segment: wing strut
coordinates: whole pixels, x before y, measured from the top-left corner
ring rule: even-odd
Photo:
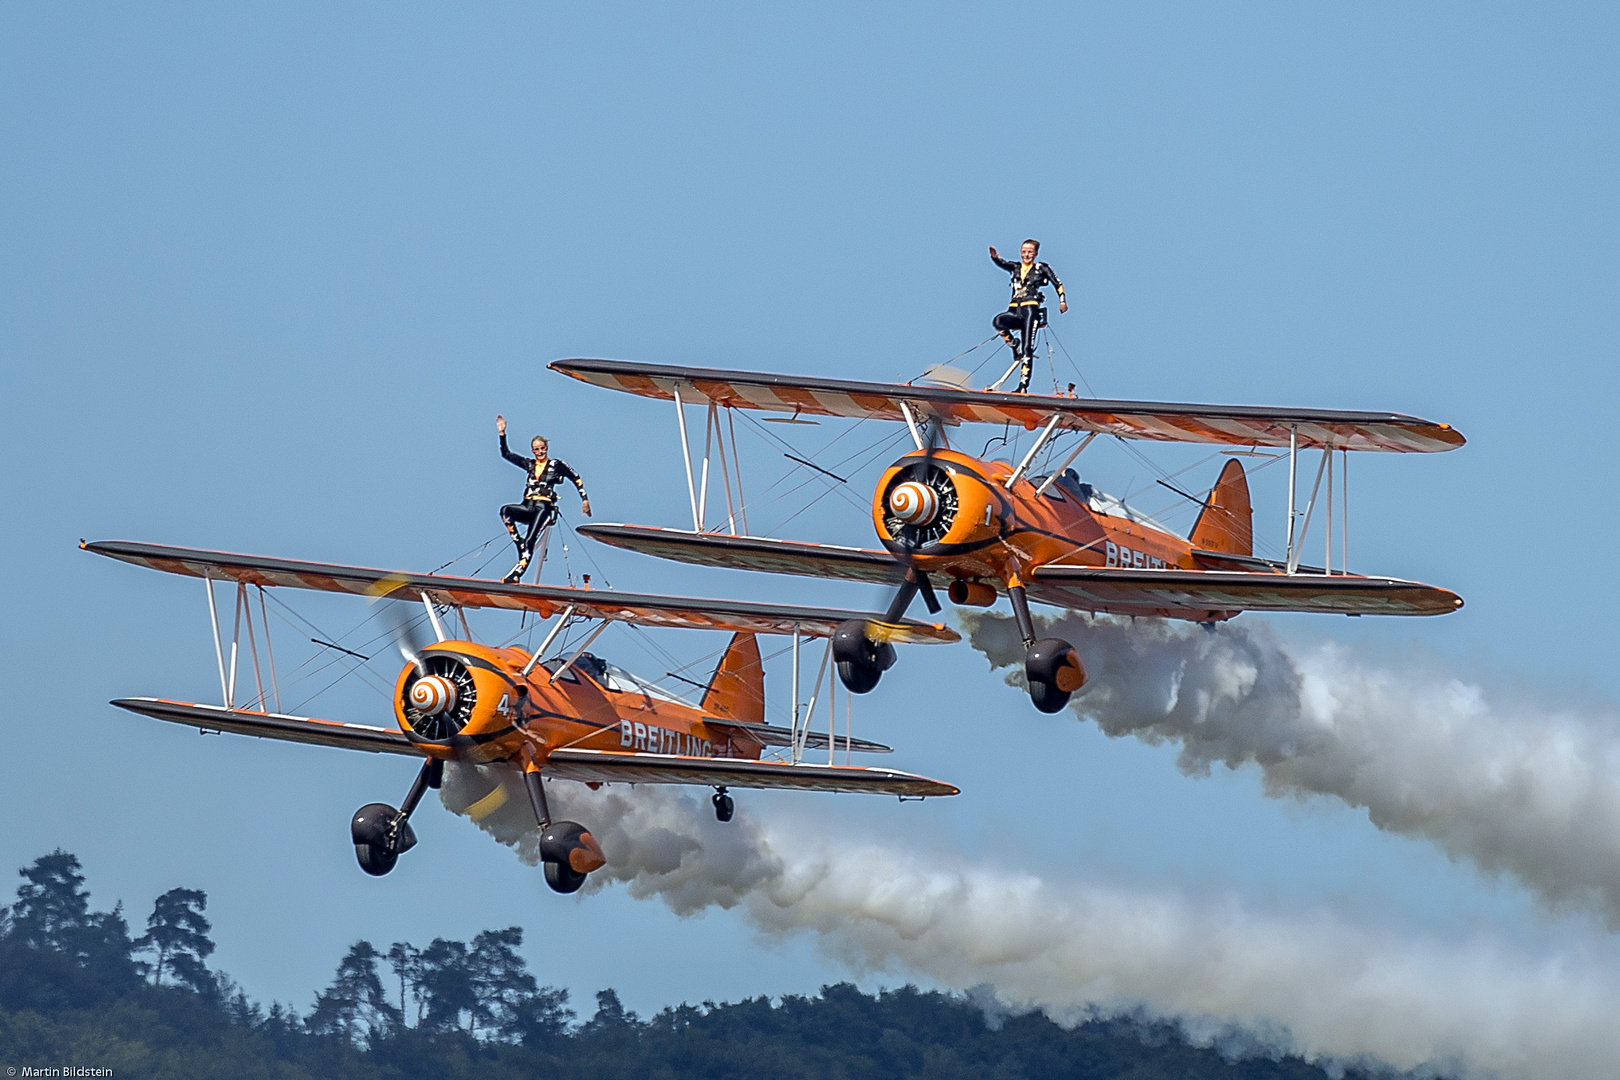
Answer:
[[[204,577],[212,629],[222,693],[222,704],[227,708],[231,707],[229,686],[223,653],[223,647],[211,574],[205,569]]]
[[[1297,538],[1291,535],[1286,564],[1286,574],[1293,575],[1297,572],[1301,551],[1311,520],[1324,474],[1332,451],[1332,447],[1323,447],[1322,457],[1300,529]],[[1328,526],[1329,542],[1331,542],[1331,521]],[[1330,559],[1324,564],[1330,571],[1331,563]],[[1331,480],[1329,499],[1331,501]]]
[[[691,458],[689,439],[684,417],[684,407],[678,382],[672,389],[676,410],[690,503],[695,533],[703,531],[699,515],[698,501]]]
[[[1039,451],[1043,448],[1057,426],[1061,419],[1061,414],[1054,414],[1045,428],[1017,467],[1005,482],[1005,488],[1010,491],[1022,476]]]
[[[591,632],[575,650],[571,656],[552,674],[549,682],[554,683],[571,667],[602,632],[603,633],[612,622],[604,619],[595,630]]]
[[[1094,431],[1087,434],[1078,445],[1063,461],[1057,468],[1053,470],[1036,490],[1037,495],[1043,494],[1064,472],[1091,443],[1099,433]]]
[[[557,623],[548,633],[539,648],[534,651],[522,672],[523,677],[527,677],[565,626],[575,610],[575,605],[569,605],[562,613]]]

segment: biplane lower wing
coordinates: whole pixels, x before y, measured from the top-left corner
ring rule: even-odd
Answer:
[[[948,796],[960,793],[954,786],[920,776],[888,769],[727,758],[712,758],[562,748],[551,752],[543,771],[558,778],[599,783],[645,783],[884,794],[908,797]]]
[[[207,731],[226,732],[287,741],[372,752],[421,757],[421,752],[398,730],[256,711],[151,698],[125,698],[112,700],[111,705],[149,717]]]
[[[508,584],[498,581],[401,572],[334,564],[308,562],[123,541],[83,543],[84,550],[170,573],[268,587],[286,587],[419,601],[424,593],[436,603],[469,608],[497,608],[534,611],[546,617],[571,607],[577,617],[620,621],[642,626],[725,630],[735,632],[828,636],[845,620],[871,618],[865,613],[795,606],[661,596],[541,585]],[[960,636],[946,625],[907,619],[894,641],[952,643]]]
[[[1205,611],[1213,618],[1241,611],[1427,616],[1448,613],[1462,607],[1462,599],[1446,589],[1398,579],[1347,575],[1254,573],[1240,572],[1047,566],[1036,569],[1029,587],[1030,599],[1066,608],[1122,614],[1174,613],[1179,617],[1193,617]]]
[[[577,532],[603,543],[671,560],[707,566],[874,583],[894,583],[898,572],[894,557],[885,551],[755,537],[702,533],[656,527],[610,524],[580,526]],[[929,575],[938,584],[945,584],[938,575]]]
[[[1028,586],[1030,599],[1054,606],[1078,610],[1197,619],[1220,618],[1242,611],[1402,615],[1438,615],[1459,609],[1463,602],[1455,593],[1432,586],[1393,578],[1257,572],[1141,569],[1050,565],[1036,569]],[[883,551],[628,525],[585,525],[577,531],[604,543],[676,561],[718,567],[869,582],[892,582],[895,574],[894,558]],[[948,584],[939,574],[932,575],[936,587]]]

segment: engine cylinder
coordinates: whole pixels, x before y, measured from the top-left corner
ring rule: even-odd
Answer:
[[[888,500],[890,510],[896,518],[905,524],[915,526],[929,524],[938,517],[940,506],[939,495],[929,485],[915,481],[908,481],[898,485],[890,492]]]
[[[424,717],[436,716],[453,709],[457,700],[457,690],[452,682],[440,675],[427,675],[417,680],[409,690],[410,704]]]

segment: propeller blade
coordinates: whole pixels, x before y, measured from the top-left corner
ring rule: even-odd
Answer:
[[[942,610],[927,573],[920,571],[914,571],[918,590],[929,613],[937,614]]]
[[[396,600],[388,602],[387,616],[394,642],[404,660],[414,666],[420,676],[426,673],[420,657],[421,650],[426,643],[409,611],[409,602]]]

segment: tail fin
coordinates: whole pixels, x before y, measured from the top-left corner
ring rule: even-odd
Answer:
[[[1238,460],[1229,458],[1193,527],[1189,539],[1194,548],[1236,555],[1252,555],[1252,516],[1250,495],[1243,467]]]
[[[754,634],[738,632],[734,635],[710,682],[701,704],[703,711],[719,717],[750,723],[764,723],[764,676],[760,651]]]

